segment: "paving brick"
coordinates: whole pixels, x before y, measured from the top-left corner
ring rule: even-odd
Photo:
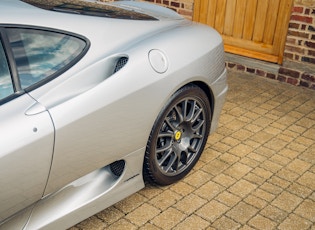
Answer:
[[[270,183],[271,182],[265,182],[264,184],[260,186],[260,188],[270,193],[276,195],[278,195],[284,190],[280,187],[275,185]]]
[[[243,202],[241,202],[229,211],[227,212],[226,216],[230,217],[231,218],[235,221],[241,224],[245,224],[248,221],[254,216],[256,215],[256,214],[259,210],[256,208]]]
[[[261,167],[273,173],[275,173],[279,171],[282,167],[282,166],[270,160],[268,160],[264,161],[261,165],[260,163],[260,167]]]
[[[257,215],[250,220],[248,224],[251,226],[252,226],[257,229],[262,229],[266,230],[270,229],[271,230],[276,228],[277,224],[269,219],[259,215]]]
[[[146,223],[146,224],[140,227],[139,230],[160,230],[160,228],[150,223]],[[121,229],[124,230],[129,228],[124,228],[126,229]]]
[[[197,171],[188,175],[183,181],[190,185],[194,187],[198,187],[202,185],[211,179],[211,176],[210,176],[205,172],[201,170]]]
[[[218,159],[230,165],[231,165],[239,161],[240,158],[236,156],[229,153],[225,153],[221,155]]]
[[[208,221],[213,222],[220,217],[228,210],[229,210],[229,207],[215,200],[211,200],[211,201],[198,210],[196,212],[197,215]]]
[[[239,162],[250,167],[250,168],[254,168],[258,166],[259,164],[260,166],[260,163],[252,159],[247,157],[243,157]]]
[[[238,163],[238,162],[236,163],[224,171],[224,173],[236,179],[240,179],[241,178],[245,175],[252,170],[252,168],[244,164]]]
[[[192,193],[195,189],[194,187],[182,181],[178,181],[180,182],[174,184],[174,185],[170,187],[171,190],[182,196],[185,196]]]
[[[260,214],[267,218],[272,220],[277,223],[281,223],[288,215],[288,213],[287,212],[276,207],[271,205],[268,205],[268,206],[261,210]]]
[[[215,229],[223,229],[221,230],[227,229],[232,230],[236,229],[235,230],[240,228],[241,226],[242,225],[238,223],[231,219],[224,216],[222,216],[222,217],[215,221],[212,225]]]
[[[131,222],[132,223],[138,226],[144,225],[146,222],[150,220],[154,217],[160,213],[160,210],[153,206],[146,203],[145,203],[139,207],[126,215],[125,218]]]
[[[297,159],[293,160],[290,164],[288,164],[285,168],[294,172],[301,175],[302,174],[306,171],[311,167],[311,164],[307,162],[303,161],[299,159]]]
[[[106,230],[123,230],[125,229],[134,230],[138,229],[138,227],[134,225],[125,219],[121,219],[119,220],[113,224],[107,227],[106,226]],[[92,228],[85,228],[88,229],[94,229]]]
[[[312,190],[306,187],[296,183],[292,183],[294,184],[291,184],[289,188],[287,188],[287,191],[300,197],[304,199],[308,197],[312,192]]]
[[[135,209],[136,208],[143,204],[143,202],[147,201],[147,198],[142,195],[138,193],[136,193],[132,195],[127,199],[125,199],[115,204],[115,207],[119,210],[124,213],[128,213]]]
[[[199,196],[192,194],[191,194],[178,201],[174,206],[175,208],[188,215],[192,214],[193,213],[207,202],[207,200],[199,197]]]
[[[206,165],[204,166],[202,170],[212,175],[217,175],[224,171],[229,165],[226,163],[222,161],[216,159],[210,162]]]
[[[244,179],[246,179],[248,181],[253,183],[257,185],[261,185],[267,180],[263,178],[258,176],[257,175],[253,173],[250,173],[246,175],[245,174]]]
[[[315,223],[315,201],[309,199],[305,199],[294,212],[295,213],[304,218],[314,223]]]
[[[196,215],[191,215],[182,222],[173,228],[173,230],[182,230],[186,229],[193,230],[197,230],[206,229],[210,224],[209,222],[200,217]]]
[[[300,175],[296,173],[285,168],[281,169],[279,172],[278,171],[276,175],[279,177],[288,181],[295,181],[299,176]]]
[[[279,195],[275,200],[273,200],[271,204],[289,213],[295,209],[303,200],[299,197],[285,191]]]
[[[311,189],[314,191],[315,189],[315,182],[314,184],[315,178],[315,173],[307,172],[303,174],[297,181],[298,183]]]
[[[213,178],[213,181],[225,187],[229,187],[236,182],[236,179],[233,178],[229,176],[222,173]]]
[[[260,177],[264,178],[265,179],[269,179],[273,174],[273,173],[265,169],[258,167],[256,168],[254,168],[251,172],[255,174]]]
[[[149,201],[150,204],[157,208],[161,210],[164,210],[176,203],[183,197],[171,190],[165,190],[165,191],[161,193]]]
[[[297,230],[295,229],[304,230],[309,229],[312,224],[311,222],[294,214],[292,214],[282,222],[278,227],[278,229],[283,230]]]
[[[245,145],[242,143],[229,150],[230,153],[236,155],[234,156],[243,157],[252,152],[254,149],[253,147],[246,145]]]
[[[289,181],[283,179],[276,176],[271,177],[268,181],[270,183],[277,186],[281,187],[283,189],[287,188],[291,183],[292,182],[287,182]]]
[[[241,198],[229,192],[225,191],[221,193],[216,197],[216,200],[224,204],[229,207],[232,207],[236,205],[241,199]]]
[[[95,216],[93,216],[83,221],[77,225],[78,228],[85,229],[86,229],[103,230],[106,226],[107,228],[107,224],[103,222],[103,221],[99,219]]]
[[[238,196],[243,198],[245,197],[255,189],[257,188],[257,185],[255,184],[242,179],[241,179],[228,189],[230,192]]]
[[[213,199],[214,197],[225,189],[224,187],[218,184],[211,181],[209,181],[209,182],[205,184],[196,190],[195,193],[196,194],[202,198],[209,200]]]
[[[116,221],[125,216],[125,214],[113,206],[110,207],[100,212],[96,215],[99,219],[103,220],[105,223],[110,224],[111,224]]]
[[[270,159],[270,161],[271,161],[280,165],[283,166],[287,165],[291,160],[292,159],[283,156],[279,154],[277,154],[273,155]]]
[[[248,204],[249,204],[259,209],[262,209],[269,203],[264,200],[255,196],[251,195],[248,196],[244,199],[242,200],[244,201]]]

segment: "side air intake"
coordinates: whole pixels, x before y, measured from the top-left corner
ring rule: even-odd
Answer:
[[[110,169],[114,175],[119,176],[117,177],[121,176],[124,170],[125,166],[125,161],[123,160],[118,160],[120,161],[116,161],[110,164]]]
[[[117,62],[115,67],[114,72],[115,73],[119,71],[121,69],[126,65],[128,61],[128,57],[122,57],[120,58],[119,58]]]

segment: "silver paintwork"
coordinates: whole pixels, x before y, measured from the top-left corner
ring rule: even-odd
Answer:
[[[0,229],[39,229],[64,229],[98,212],[144,187],[142,172],[144,149],[153,124],[158,114],[170,96],[185,84],[195,81],[209,86],[214,100],[212,121],[210,133],[215,132],[227,89],[222,40],[214,30],[203,25],[193,23],[184,19],[170,10],[145,3],[131,2],[117,2],[112,4],[125,8],[143,12],[157,17],[160,21],[135,21],[74,15],[40,10],[15,0],[1,0],[0,5],[1,24],[29,25],[68,31],[85,36],[92,43],[89,51],[77,64],[54,80],[34,90],[0,106]],[[115,177],[108,168],[109,163],[122,159],[126,161],[125,169],[121,177]],[[125,67],[113,75],[111,69],[117,58],[125,55],[130,59]]]

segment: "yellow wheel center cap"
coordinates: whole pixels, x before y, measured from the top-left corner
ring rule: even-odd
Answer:
[[[177,131],[176,130],[175,135],[174,137],[176,141],[180,140],[180,139],[182,135],[181,131]]]

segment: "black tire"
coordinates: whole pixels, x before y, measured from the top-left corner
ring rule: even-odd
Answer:
[[[144,160],[144,165],[143,169],[145,181],[151,183],[162,185],[168,185],[176,182],[186,176],[195,165],[204,149],[209,133],[211,121],[211,110],[208,98],[202,89],[194,85],[189,85],[180,89],[170,98],[168,102],[162,110],[156,120],[151,131],[147,144]]]

